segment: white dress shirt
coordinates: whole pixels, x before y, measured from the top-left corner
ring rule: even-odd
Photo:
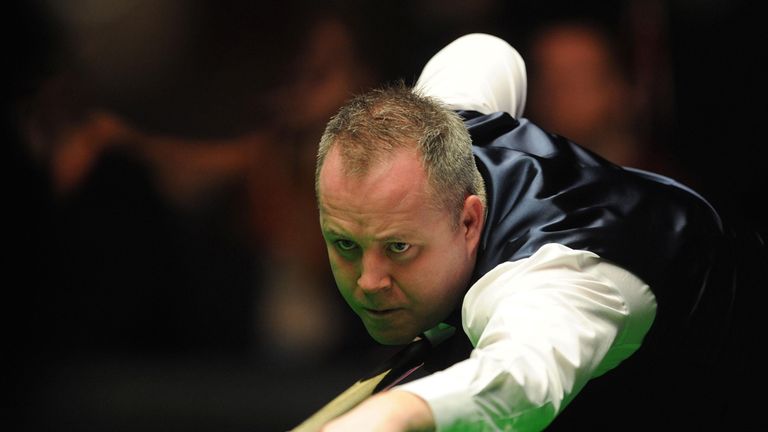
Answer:
[[[475,348],[470,357],[445,370],[397,387],[421,396],[432,409],[438,431],[480,430],[538,431],[546,427],[591,379],[613,368],[637,350],[655,318],[656,300],[648,285],[629,272],[602,259],[594,253],[572,249],[560,244],[547,244],[528,258],[500,264],[469,288],[462,306],[463,329]],[[505,111],[516,117],[521,116],[525,106],[527,82],[525,64],[517,51],[503,40],[491,35],[475,33],[463,36],[443,48],[427,63],[416,84],[416,89],[423,94],[442,100],[449,108],[474,110],[483,113]]]
[[[435,418],[438,431],[479,430],[537,431],[546,427],[566,406],[590,379],[610,370],[637,350],[655,318],[656,300],[648,285],[629,272],[602,259],[592,252],[571,249],[559,244],[547,244],[528,258],[500,264],[470,287],[463,301],[462,316],[463,329],[475,348],[469,358],[442,371],[397,387],[420,396],[429,404]]]

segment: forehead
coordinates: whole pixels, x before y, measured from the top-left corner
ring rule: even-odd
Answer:
[[[420,159],[415,149],[398,149],[383,159],[371,165],[364,174],[348,174],[344,169],[343,161],[337,148],[332,148],[326,158],[319,175],[318,190],[321,218],[343,219],[349,222],[360,223],[378,218],[378,222],[383,222],[386,218],[406,220],[410,216],[418,216],[424,212],[433,211],[427,179]]]
[[[324,161],[319,174],[319,188],[321,193],[331,193],[352,188],[361,190],[378,195],[389,192],[394,194],[401,187],[408,189],[417,189],[421,192],[426,183],[426,174],[417,150],[410,148],[398,148],[386,153],[379,153],[372,159],[363,164],[355,160],[348,162],[338,145],[334,145],[329,151]],[[360,157],[356,154],[353,158]]]

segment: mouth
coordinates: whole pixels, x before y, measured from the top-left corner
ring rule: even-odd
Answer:
[[[403,309],[401,308],[384,308],[378,309],[364,308],[367,314],[373,317],[384,318],[389,316]]]

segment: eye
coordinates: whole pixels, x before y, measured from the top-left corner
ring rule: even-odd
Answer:
[[[411,245],[409,243],[401,242],[393,242],[388,245],[388,249],[392,252],[398,254],[404,253],[405,252],[410,249]]]
[[[345,239],[339,239],[335,241],[334,242],[335,245],[339,250],[344,251],[348,251],[352,250],[357,246],[353,241]]]

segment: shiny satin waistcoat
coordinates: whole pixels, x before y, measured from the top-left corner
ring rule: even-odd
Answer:
[[[472,138],[477,165],[486,183],[488,202],[486,225],[482,239],[475,276],[480,277],[500,263],[528,257],[546,243],[560,243],[574,249],[589,250],[633,272],[651,286],[655,294],[663,296],[668,289],[691,291],[687,295],[695,297],[701,286],[691,281],[683,287],[668,287],[668,281],[683,272],[700,280],[703,270],[712,263],[713,255],[724,234],[721,218],[708,202],[694,191],[671,179],[656,174],[618,166],[559,136],[546,132],[526,119],[517,120],[504,113],[486,115],[461,111]]]
[[[478,254],[473,282],[500,263],[525,258],[547,243],[559,243],[574,249],[588,250],[632,272],[648,284],[659,302],[656,319],[640,350],[614,370],[590,382],[552,426],[551,430],[579,428],[633,430],[626,416],[638,428],[659,426],[662,419],[679,418],[700,418],[701,410],[721,411],[727,402],[721,396],[729,391],[721,384],[728,381],[727,373],[721,369],[724,348],[730,329],[734,291],[732,282],[733,251],[729,236],[717,211],[699,194],[670,178],[639,170],[617,166],[560,136],[548,133],[526,119],[516,119],[503,112],[485,115],[469,111],[460,111],[471,136],[476,163],[485,181],[487,196],[487,217]],[[710,417],[706,424],[718,424]]]

